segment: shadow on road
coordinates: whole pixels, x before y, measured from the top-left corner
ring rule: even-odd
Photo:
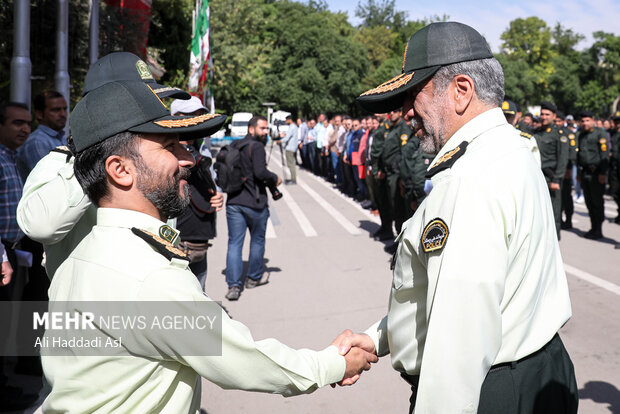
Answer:
[[[601,381],[588,381],[582,389],[579,390],[579,399],[584,400],[589,399],[597,403],[609,404],[609,409],[612,414],[620,414],[620,392],[614,385]]]

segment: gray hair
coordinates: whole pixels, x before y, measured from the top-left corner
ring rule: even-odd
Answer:
[[[483,59],[461,62],[445,66],[438,70],[433,78],[434,87],[436,91],[440,93],[445,91],[448,85],[455,76],[459,74],[469,75],[473,80],[475,91],[479,100],[484,103],[491,106],[499,106],[504,98],[504,77],[503,70],[499,62],[494,58]]]

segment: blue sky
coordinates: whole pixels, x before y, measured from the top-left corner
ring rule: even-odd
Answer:
[[[441,16],[445,14],[449,16],[450,20],[462,22],[471,26],[483,34],[492,47],[493,52],[498,52],[501,43],[500,38],[501,33],[508,27],[510,21],[520,17],[536,16],[546,21],[549,26],[553,27],[559,21],[562,25],[586,36],[586,40],[582,41],[576,48],[582,49],[592,45],[592,32],[600,30],[620,35],[620,0],[529,0],[511,1],[465,0],[422,1],[408,0],[396,0],[396,9],[400,11],[406,11],[410,20],[437,15]],[[331,11],[344,11],[348,13],[350,22],[355,25],[360,23],[354,13],[359,0],[326,0]]]

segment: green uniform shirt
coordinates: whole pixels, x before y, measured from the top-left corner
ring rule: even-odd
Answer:
[[[406,144],[409,137],[412,133],[412,131],[408,124],[403,120],[400,120],[397,124],[392,127],[385,140],[381,157],[382,162],[385,169],[388,174],[398,174],[400,169],[401,151],[402,147]]]
[[[615,161],[616,163],[620,163],[620,131],[616,131],[616,132],[612,134],[610,140],[612,144],[611,153],[611,159]]]
[[[609,145],[606,132],[602,128],[595,127],[590,131],[580,131],[578,138],[578,165],[591,173],[596,173],[600,175],[606,174],[609,166]]]
[[[566,131],[554,125],[550,126],[544,126],[538,130],[534,135],[538,144],[541,160],[541,168],[548,182],[560,183],[564,177],[568,163],[569,153],[569,144]]]
[[[422,151],[420,148],[420,142],[419,138],[415,136],[411,136],[402,148],[400,167],[400,174],[405,190],[405,197],[420,202],[424,199],[425,195],[424,191],[425,175],[428,166],[425,162]]]
[[[576,163],[577,161],[578,145],[578,141],[577,134],[570,131],[567,131],[568,134],[567,137],[569,141],[569,159],[572,163]]]
[[[381,153],[382,155],[385,139],[389,132],[391,125],[389,121],[383,121],[374,133],[373,138],[372,145],[370,151],[372,167],[372,174],[376,177],[377,172],[381,171],[385,172],[384,168],[381,161]]]

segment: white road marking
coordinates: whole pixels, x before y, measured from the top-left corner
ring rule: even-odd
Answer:
[[[348,232],[353,235],[360,235],[361,231],[341,214],[337,209],[330,204],[317,193],[306,184],[298,180],[298,183],[302,189],[304,189],[320,206],[324,208],[326,212],[330,215]]]
[[[315,237],[318,235],[316,231],[311,224],[307,217],[299,206],[295,201],[290,193],[286,189],[280,188],[283,195],[282,201],[283,199],[293,214],[303,232],[306,237]]]
[[[608,291],[620,296],[620,286],[613,283],[605,280],[586,272],[576,268],[567,264],[564,264],[565,270],[568,273],[578,278],[588,282]]]
[[[266,232],[266,236],[265,234],[266,239],[272,239],[277,238],[277,236],[271,218],[270,218],[267,223]]]

